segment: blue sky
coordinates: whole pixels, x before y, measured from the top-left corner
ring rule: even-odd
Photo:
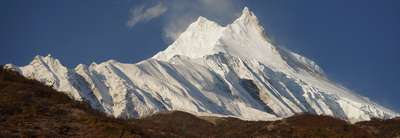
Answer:
[[[312,59],[318,63],[332,79],[347,87],[384,105],[400,111],[400,50],[400,0],[333,0],[329,1],[313,0],[247,0],[219,0],[211,2],[211,0],[101,0],[42,0],[38,1],[26,0],[1,0],[0,5],[0,64],[13,63],[19,65],[24,65],[29,63],[35,55],[44,55],[51,54],[61,60],[63,64],[69,67],[73,67],[80,63],[89,64],[93,62],[100,62],[110,59],[115,59],[122,62],[134,63],[150,57],[167,46],[171,41],[171,34],[175,34],[184,29],[186,25],[200,15],[217,21],[222,24],[229,23],[244,6],[248,6],[258,17],[272,39],[281,45]],[[132,24],[135,8],[139,13],[144,12],[149,8],[156,6],[161,3],[165,9],[157,12],[160,14],[150,14],[153,18],[145,18],[138,22]]]

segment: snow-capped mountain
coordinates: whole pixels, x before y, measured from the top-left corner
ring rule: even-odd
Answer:
[[[9,64],[5,68],[13,69],[30,78],[36,79],[66,93],[76,100],[85,100],[93,107],[115,117],[132,118],[142,117],[162,111],[177,110],[188,112],[198,115],[230,116],[250,120],[273,120],[305,112],[309,113],[329,115],[355,122],[372,118],[391,118],[399,115],[398,114],[354,93],[347,89],[327,79],[321,68],[312,61],[298,54],[277,46],[269,40],[257,18],[248,8],[244,8],[242,15],[231,24],[222,26],[201,16],[184,31],[178,39],[165,50],[160,52],[151,58],[134,64],[121,63],[113,60],[107,61],[99,64],[93,63],[89,66],[81,64],[74,69],[69,69],[62,65],[60,61],[50,56],[36,56],[30,64],[22,67]]]

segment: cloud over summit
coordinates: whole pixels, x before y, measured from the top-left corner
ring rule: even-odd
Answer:
[[[127,27],[131,28],[135,26],[137,24],[141,22],[146,22],[152,19],[160,16],[165,13],[168,9],[162,2],[159,2],[159,3],[151,7],[146,7],[143,5],[138,6],[130,9],[130,13],[129,18],[126,24],[127,26]]]
[[[189,0],[191,1],[183,0],[164,0],[169,1],[168,5],[170,9],[165,22],[163,32],[164,30],[164,36],[166,40],[170,42],[175,40],[189,25],[191,23],[195,21],[199,16],[203,16],[209,19],[217,22],[220,24],[225,24],[229,23],[236,18],[238,14],[242,11],[243,3],[239,0]]]
[[[156,1],[159,3],[150,7],[146,7],[142,5],[134,7],[130,11],[130,17],[126,25],[130,28],[141,22],[146,22],[152,19],[156,18],[160,16],[165,16],[162,21],[163,25],[163,30],[164,38],[168,44],[173,41],[188,27],[190,23],[194,22],[199,16],[203,16],[208,18],[221,24],[225,24],[230,22],[238,16],[241,11],[243,7],[243,2],[240,0],[152,0],[148,3]]]

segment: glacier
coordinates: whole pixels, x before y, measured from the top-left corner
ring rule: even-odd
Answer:
[[[150,58],[137,63],[121,63],[113,59],[99,64],[93,63],[89,65],[80,64],[73,69],[66,68],[58,59],[51,56],[36,56],[30,64],[20,67],[9,63],[3,67],[14,70],[29,78],[37,80],[67,94],[75,100],[88,102],[90,106],[111,116],[122,118],[139,118],[157,113],[175,110],[188,112],[196,115],[203,116],[235,117],[247,120],[274,120],[287,117],[301,113],[307,113],[332,116],[352,122],[356,122],[378,118],[386,119],[395,117],[399,114],[355,93],[348,89],[328,79],[323,71],[316,63],[309,59],[273,43],[267,36],[254,13],[245,6],[241,16],[230,24],[222,26],[201,16],[194,22],[167,48]]]

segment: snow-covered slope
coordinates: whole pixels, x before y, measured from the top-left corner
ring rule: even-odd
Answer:
[[[18,71],[25,76],[36,79],[70,95],[75,99],[88,101],[95,108],[114,116],[123,118],[140,117],[163,111],[174,110],[184,111],[200,115],[231,116],[249,120],[273,120],[305,112],[309,113],[329,115],[355,122],[363,120],[368,120],[373,117],[382,118],[391,118],[397,116],[398,114],[354,93],[347,89],[328,80],[321,68],[312,61],[298,54],[274,45],[267,37],[257,18],[249,9],[245,8],[241,16],[231,24],[222,26],[203,17],[199,17],[197,21],[193,23],[182,33],[178,39],[165,50],[160,52],[153,57],[135,64],[125,64],[112,60],[99,64],[79,65],[74,69],[68,69],[50,55],[45,57],[37,56],[30,64],[23,67],[17,67],[10,64],[4,67]]]

